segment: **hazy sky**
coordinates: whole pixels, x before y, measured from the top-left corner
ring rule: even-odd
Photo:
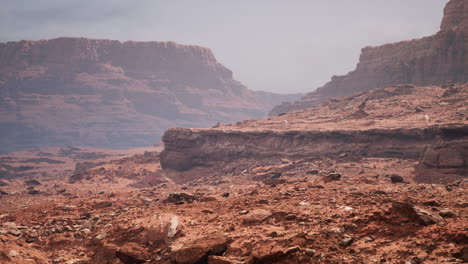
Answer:
[[[324,84],[333,75],[344,74],[354,69],[362,46],[370,46],[431,35],[438,31],[446,0],[163,0],[0,0],[0,42],[43,39],[65,36],[148,41],[175,41],[182,44],[195,44],[211,48],[219,61],[234,72],[235,78],[255,90],[265,90],[285,93],[310,91]]]

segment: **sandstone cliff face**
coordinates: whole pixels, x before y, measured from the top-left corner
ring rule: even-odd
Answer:
[[[467,55],[468,41],[468,3],[464,0],[451,0],[447,5],[444,11],[444,16],[441,26],[441,30],[436,35],[419,39],[394,43],[376,47],[367,47],[362,50],[359,62],[355,70],[343,76],[334,76],[331,81],[313,92],[307,94],[299,101],[292,103],[285,103],[274,108],[269,115],[273,115],[308,108],[328,98],[333,97],[347,96],[355,93],[372,89],[402,84],[411,84],[419,86],[438,85],[448,82],[464,83],[468,81],[468,59]]]
[[[229,122],[262,117],[274,105],[286,100],[296,100],[298,96],[285,96],[253,92],[234,79],[231,71],[217,62],[211,50],[202,47],[181,45],[171,42],[125,42],[79,38],[59,38],[48,40],[0,43],[0,143],[2,152],[26,148],[51,146],[78,145],[121,148],[148,145],[158,142],[164,130],[172,126],[206,127],[222,121]]]
[[[452,30],[455,31],[462,31],[466,33],[468,30],[468,4],[466,0],[451,0],[446,6],[444,10],[444,17],[441,24],[441,30],[444,31]]]

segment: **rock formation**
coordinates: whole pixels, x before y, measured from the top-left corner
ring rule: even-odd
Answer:
[[[226,122],[262,117],[274,105],[286,100],[294,100],[298,97],[253,92],[234,79],[231,71],[217,62],[211,50],[202,47],[181,45],[171,42],[125,42],[79,38],[59,38],[48,40],[0,43],[0,108],[1,152],[27,148],[72,145],[119,148],[156,144],[165,129],[176,125],[202,127],[211,126],[221,121]]]
[[[240,122],[207,129],[172,128],[164,133],[163,140],[165,147],[160,156],[161,168],[179,171],[186,171],[198,167],[214,168],[219,164],[228,164],[236,160],[262,160],[286,158],[291,160],[328,158],[338,159],[350,156],[356,160],[362,157],[413,160],[418,162],[415,180],[432,183],[448,182],[466,177],[468,168],[468,117],[466,103],[468,99],[468,84],[463,84],[444,88],[435,86],[427,87],[400,86],[380,88],[343,98],[333,98],[314,107],[266,119]]]
[[[269,114],[273,115],[308,108],[328,98],[334,97],[347,96],[358,92],[400,84],[411,84],[419,86],[438,85],[450,82],[463,83],[468,81],[468,60],[467,56],[468,38],[468,3],[464,0],[451,0],[447,5],[444,11],[444,17],[439,32],[435,35],[419,39],[394,43],[376,47],[363,47],[359,62],[355,70],[343,76],[333,76],[330,82],[312,92],[307,94],[299,101],[292,103],[285,103],[275,107]]]
[[[328,157],[337,157],[342,153],[352,153],[356,156],[410,159],[417,159],[425,153],[424,162],[434,167],[448,167],[463,168],[468,157],[466,137],[454,137],[458,140],[461,138],[466,140],[442,149],[425,151],[437,137],[445,142],[451,142],[450,133],[464,133],[468,132],[468,126],[436,126],[424,129],[404,129],[388,130],[382,129],[358,131],[254,131],[249,132],[208,130],[193,131],[189,129],[175,128],[168,130],[163,137],[166,146],[161,156],[161,164],[163,168],[182,170],[190,169],[196,166],[209,166],[221,162],[228,162],[234,158],[243,158],[262,159],[275,157],[280,158],[284,157],[292,159]]]

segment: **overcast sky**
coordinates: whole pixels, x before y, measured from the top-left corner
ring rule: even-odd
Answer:
[[[428,36],[438,31],[446,0],[97,0],[0,0],[0,42],[45,39],[64,36],[143,41],[175,41],[182,44],[195,44],[211,48],[219,61],[234,72],[235,78],[254,90],[262,90],[286,93],[310,91],[324,84],[334,75],[344,74],[354,69],[362,47]]]

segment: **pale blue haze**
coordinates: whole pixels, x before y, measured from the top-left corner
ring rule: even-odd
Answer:
[[[325,83],[333,74],[344,74],[355,67],[361,48],[368,45],[376,45],[426,36],[435,33],[439,28],[446,0],[165,0],[0,0],[0,42],[13,41],[25,39],[30,40],[53,38],[61,36],[71,36],[143,41],[174,41],[184,44],[195,44],[211,48],[221,63],[233,70],[236,78],[252,89],[286,93],[310,91]]]

